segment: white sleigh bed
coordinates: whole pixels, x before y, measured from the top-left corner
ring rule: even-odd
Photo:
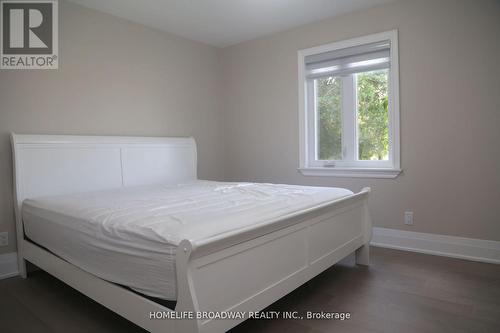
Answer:
[[[197,163],[196,144],[192,138],[98,137],[84,136],[16,135],[12,134],[15,180],[15,204],[20,275],[26,278],[26,260],[32,263],[122,316],[151,332],[223,332],[239,324],[243,319],[214,320],[208,319],[150,319],[150,313],[217,311],[259,311],[355,251],[357,264],[369,264],[369,243],[371,236],[371,224],[367,204],[369,189],[364,189],[359,193],[347,195],[273,219],[267,223],[248,224],[236,229],[201,238],[187,237],[178,242],[174,257],[176,306],[172,310],[110,280],[101,278],[49,251],[50,246],[42,241],[35,242],[26,236],[23,220],[23,202],[30,202],[37,198],[127,188],[152,184],[176,184],[197,182]]]

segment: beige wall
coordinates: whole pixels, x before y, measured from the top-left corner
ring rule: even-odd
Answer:
[[[225,49],[223,53],[223,86],[225,106],[226,178],[230,180],[243,180],[347,187],[358,192],[364,185],[372,187],[371,211],[375,226],[485,239],[500,240],[500,65],[500,1],[480,1],[410,0],[376,7],[241,44]],[[357,36],[388,30],[399,28],[402,167],[405,172],[394,180],[303,177],[296,170],[298,163],[297,50]],[[404,210],[413,210],[415,214],[415,226],[408,227],[403,224]]]
[[[28,133],[170,136],[194,136],[198,142],[199,158],[199,175],[204,178],[219,179],[223,178],[221,122],[219,88],[220,72],[217,49],[203,44],[190,41],[69,3],[60,1],[60,68],[52,71],[22,70],[0,71],[0,231],[9,231],[10,246],[0,248],[0,253],[15,251],[15,231],[13,214],[11,152],[9,140],[9,132]]]
[[[10,231],[10,247],[0,248],[0,253],[15,251],[9,132],[116,135],[194,135],[198,142],[200,178],[215,179],[261,181],[346,187],[356,191],[365,186],[372,186],[371,212],[376,226],[487,239],[500,240],[500,99],[499,60],[500,5],[498,1],[404,0],[393,4],[385,5],[320,22],[220,50],[61,1],[60,6],[60,69],[53,71],[0,71],[0,231]],[[403,175],[393,180],[303,177],[298,173],[297,50],[325,43],[395,28],[400,32],[400,66],[402,157]],[[415,226],[406,228],[402,223],[404,210],[415,211]]]

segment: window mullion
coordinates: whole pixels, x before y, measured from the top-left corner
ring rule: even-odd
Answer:
[[[317,134],[316,95],[316,85],[314,80],[307,80],[306,86],[307,88],[307,106],[308,110],[307,115],[307,155],[309,165],[315,165],[317,160]]]
[[[356,104],[355,81],[353,75],[342,76],[342,122],[343,156],[343,160],[348,163],[352,163],[357,160],[356,153]]]

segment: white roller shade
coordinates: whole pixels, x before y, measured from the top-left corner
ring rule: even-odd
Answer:
[[[306,78],[311,79],[332,76],[338,76],[381,69],[389,68],[390,64],[390,41],[384,41],[373,43],[336,50],[308,56],[305,57],[306,73]]]

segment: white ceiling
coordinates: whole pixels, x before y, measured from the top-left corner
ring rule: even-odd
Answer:
[[[235,44],[261,36],[272,33],[285,30],[308,23],[383,3],[389,2],[394,0],[140,0],[69,0],[75,3],[178,35],[194,40],[221,47]]]

